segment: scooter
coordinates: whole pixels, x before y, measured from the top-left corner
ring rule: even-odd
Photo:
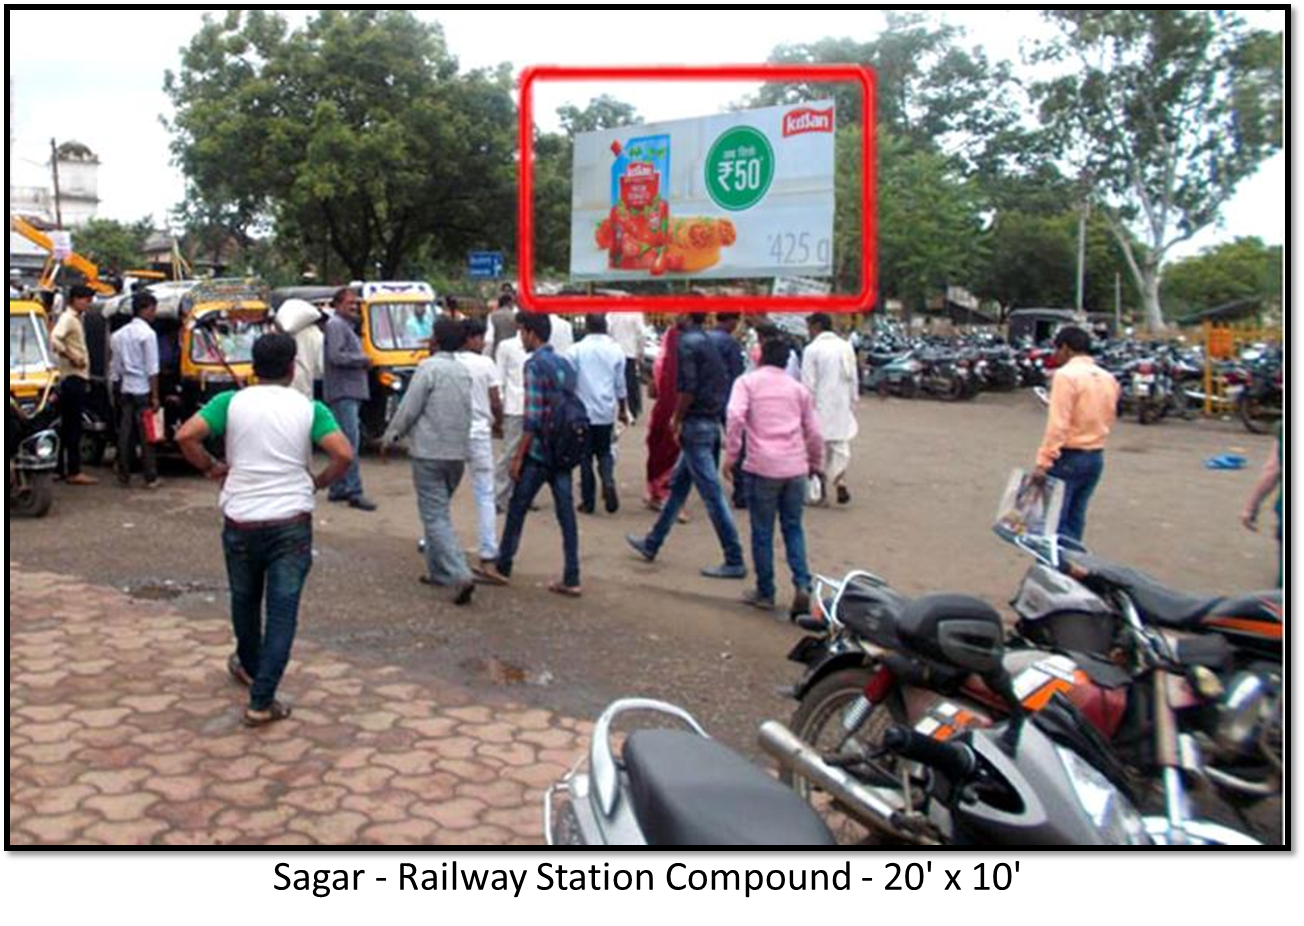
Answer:
[[[882,397],[894,395],[904,398],[913,398],[920,393],[923,365],[912,350],[893,355],[868,353],[861,386],[863,392],[876,392]]]
[[[552,846],[830,846],[836,844],[827,826],[805,801],[768,774],[712,738],[687,711],[661,701],[637,698],[617,700],[597,720],[588,756],[544,794],[544,836]],[[639,728],[630,733],[618,752],[611,739],[612,725],[622,714],[647,712],[679,722],[685,729]]]

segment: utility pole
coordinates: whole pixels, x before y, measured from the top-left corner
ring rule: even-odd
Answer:
[[[1084,198],[1079,219],[1075,308],[1078,313],[1082,313],[1084,309],[1085,246],[1086,242],[1086,229],[1089,206],[1089,202]]]
[[[1115,336],[1117,337],[1122,328],[1121,323],[1121,274],[1116,271],[1115,288]]]
[[[53,177],[53,189],[55,208],[56,226],[62,230],[61,199],[58,169],[57,148],[55,139],[51,138],[50,142],[51,150],[51,165]]]

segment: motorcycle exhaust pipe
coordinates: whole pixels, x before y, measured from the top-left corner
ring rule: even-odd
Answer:
[[[878,794],[876,790],[858,781],[845,770],[831,766],[812,748],[780,722],[771,720],[761,725],[758,739],[760,746],[784,767],[807,779],[827,792],[851,814],[867,825],[886,830],[903,838],[917,840],[917,834],[912,834],[900,810]]]

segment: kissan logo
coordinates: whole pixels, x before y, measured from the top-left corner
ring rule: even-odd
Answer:
[[[783,136],[785,137],[812,132],[833,132],[833,108],[819,110],[808,108],[801,108],[785,114],[783,121]]]

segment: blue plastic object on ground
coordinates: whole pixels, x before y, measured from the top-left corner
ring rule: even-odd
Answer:
[[[1218,456],[1212,457],[1204,461],[1206,468],[1213,470],[1239,470],[1244,468],[1247,464],[1246,458],[1242,456],[1231,454],[1224,454]]]

